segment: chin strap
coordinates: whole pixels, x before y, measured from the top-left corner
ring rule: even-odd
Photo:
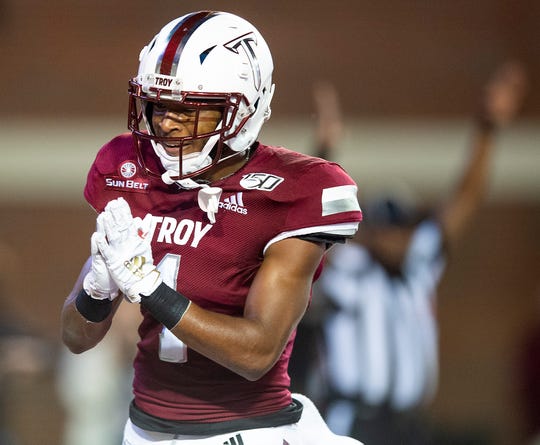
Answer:
[[[219,207],[219,201],[222,191],[222,189],[218,187],[211,187],[207,184],[199,183],[191,179],[175,180],[171,179],[171,175],[175,175],[179,174],[173,170],[169,170],[162,174],[162,179],[165,183],[170,185],[176,183],[182,188],[187,189],[191,189],[200,188],[198,195],[198,204],[201,210],[207,213],[207,215],[211,223],[215,223],[216,221],[215,215],[217,214]]]
[[[172,185],[173,184],[178,182],[170,177],[173,175],[177,176],[178,174],[179,173],[173,170],[166,170],[161,176],[162,181],[166,184],[168,185]],[[183,187],[186,188],[195,188],[193,187]]]

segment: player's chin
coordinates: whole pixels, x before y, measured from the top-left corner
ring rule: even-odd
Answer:
[[[165,151],[168,156],[173,157],[179,157],[180,149],[173,149],[169,147],[165,147]]]

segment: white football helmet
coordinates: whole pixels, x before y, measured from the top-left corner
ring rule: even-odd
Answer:
[[[185,15],[170,22],[140,51],[138,76],[129,81],[129,128],[133,134],[140,163],[149,174],[162,176],[166,182],[179,181],[199,175],[231,155],[247,150],[255,141],[265,121],[269,119],[271,113],[270,104],[274,89],[272,82],[273,63],[270,51],[262,36],[254,26],[242,18],[230,13],[213,11],[200,11]],[[151,125],[152,108],[156,102],[181,104],[197,110],[208,108],[222,110],[222,119],[213,132],[197,134],[197,113],[194,133],[188,137],[168,138],[156,136]],[[176,157],[172,157],[165,152],[162,143],[181,145],[192,139],[209,139],[200,153]],[[165,175],[151,168],[141,149],[141,142],[145,139],[150,140],[165,170]],[[229,156],[225,156],[224,145],[230,148]],[[141,121],[145,122],[146,132],[141,127]]]

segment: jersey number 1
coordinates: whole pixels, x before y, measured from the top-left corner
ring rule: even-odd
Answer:
[[[187,346],[164,326],[159,335],[159,357],[161,361],[176,363],[183,363],[187,362]],[[158,265],[157,268],[160,272],[165,284],[176,290],[176,286],[180,263],[180,255],[167,253],[163,258]]]

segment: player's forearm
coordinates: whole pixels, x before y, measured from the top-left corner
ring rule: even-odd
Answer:
[[[252,320],[241,317],[234,317],[207,311],[192,303],[189,309],[175,328],[171,331],[192,349],[251,381],[257,380],[269,371],[279,358],[293,329],[284,330],[283,326],[287,325],[286,320],[279,330],[272,329],[259,320]]]
[[[293,326],[300,316],[300,309],[296,312],[297,316],[286,315],[283,310],[274,312],[268,308],[264,316],[253,314],[242,317],[222,314],[204,309],[191,301],[186,297],[162,282],[150,295],[141,295],[141,306],[151,313],[154,319],[161,323],[190,348],[250,380],[257,380],[272,367],[281,353],[292,330],[287,327]]]
[[[86,351],[92,348],[100,342],[108,331],[110,327],[114,313],[121,300],[117,299],[112,303],[113,309],[107,318],[101,322],[93,323],[83,317],[76,308],[74,296],[70,296],[64,305],[61,316],[61,326],[62,340],[71,352],[78,354]]]

